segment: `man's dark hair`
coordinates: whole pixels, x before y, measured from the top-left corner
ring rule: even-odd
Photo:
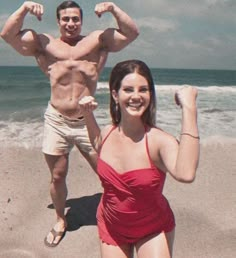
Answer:
[[[83,11],[79,4],[75,3],[77,2],[71,1],[65,1],[63,2],[57,7],[56,14],[58,21],[60,18],[60,11],[68,8],[78,8],[80,10],[81,20],[82,22],[83,20]]]

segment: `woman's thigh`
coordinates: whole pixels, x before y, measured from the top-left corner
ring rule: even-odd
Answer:
[[[163,232],[158,234],[152,235],[141,240],[136,244],[137,256],[139,258],[171,258],[172,256],[172,251],[174,240],[174,229],[173,231],[166,233]]]
[[[107,244],[101,241],[100,243],[101,253],[101,257],[104,258],[132,258],[133,256],[133,248],[132,246],[127,244],[128,245],[116,246]]]

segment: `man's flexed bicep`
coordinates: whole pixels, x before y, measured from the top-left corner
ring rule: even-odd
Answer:
[[[26,30],[22,30],[24,19],[28,12],[36,16],[40,20],[43,13],[43,6],[34,2],[27,1],[22,4],[22,6],[13,13],[7,20],[1,32],[1,37],[17,51],[23,55],[30,56],[34,56],[40,48],[40,43],[39,38],[36,32],[30,29]]]
[[[24,31],[20,31],[18,35],[17,34],[13,41],[8,41],[6,40],[8,44],[9,44],[19,53],[24,56],[33,56],[37,55],[37,53],[41,51],[41,46],[39,38],[39,35],[37,34],[32,30],[22,30]]]
[[[130,43],[136,39],[139,34],[138,28],[137,27],[134,21],[122,10],[116,5],[114,3],[110,2],[102,2],[104,3],[97,4],[95,8],[95,12],[99,18],[102,14],[106,12],[110,12],[113,15],[117,22],[118,28],[109,28],[104,31],[101,35],[100,37],[100,41],[102,44],[104,48],[105,48],[110,52],[115,52],[119,51],[125,47]]]

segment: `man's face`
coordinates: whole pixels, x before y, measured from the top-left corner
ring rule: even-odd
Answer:
[[[59,12],[60,16],[60,20],[59,18],[58,23],[60,29],[61,35],[62,38],[73,39],[74,39],[80,35],[82,27],[82,22],[80,12],[81,11],[77,8],[66,8],[68,9],[64,9]]]

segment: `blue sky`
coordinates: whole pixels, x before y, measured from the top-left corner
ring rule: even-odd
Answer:
[[[119,7],[127,12],[136,22],[140,30],[140,36],[130,45],[125,49],[118,53],[111,53],[106,66],[112,66],[117,62],[126,59],[134,58],[144,60],[150,67],[167,68],[189,68],[212,69],[227,69],[236,70],[236,0],[132,0],[130,1],[119,0],[114,1]],[[25,27],[34,29],[40,33],[48,33],[57,37],[59,34],[55,14],[56,8],[63,0],[39,0],[38,2],[44,5],[45,13],[41,22],[38,22],[35,17],[28,15],[25,21]],[[95,4],[99,2],[94,0],[81,0],[77,1],[84,10],[84,21],[82,33],[85,35],[94,30],[115,26],[114,20],[111,14],[106,14],[99,19],[94,13]],[[1,38],[0,41],[0,65],[37,65],[32,57],[22,57],[8,46]],[[24,2],[20,0],[11,0],[9,1],[1,1],[0,8],[0,29],[1,29],[7,17],[19,7]]]

